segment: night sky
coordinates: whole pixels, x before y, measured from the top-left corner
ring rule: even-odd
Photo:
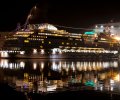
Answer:
[[[96,1],[74,0],[33,0],[10,0],[6,1],[0,1],[0,31],[11,31],[15,29],[18,22],[19,23],[24,24],[28,15],[30,12],[30,10],[33,17],[28,21],[31,23],[43,23],[45,22],[57,25],[64,26],[76,27],[85,28],[92,26],[96,24],[107,23],[112,21],[115,22],[120,21],[120,3],[118,2],[99,1],[94,2]],[[37,6],[37,12],[36,12],[33,10],[32,9],[36,4]]]

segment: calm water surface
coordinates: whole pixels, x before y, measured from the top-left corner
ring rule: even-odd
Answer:
[[[80,60],[60,59],[57,60],[53,59],[52,60],[46,59],[48,60],[40,59],[16,59],[18,60],[10,59],[1,59],[0,62],[0,81],[3,81],[8,82],[9,85],[14,88],[18,91],[27,92],[41,93],[44,92],[54,92],[70,90],[72,91],[77,90],[93,90],[107,92],[112,92],[119,93],[120,91],[120,61],[116,60],[106,61],[86,61]]]

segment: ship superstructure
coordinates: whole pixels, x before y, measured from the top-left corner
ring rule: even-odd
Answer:
[[[7,37],[5,42],[2,48],[1,53],[1,57],[12,57],[31,58],[75,58],[73,57],[78,58],[85,57],[89,54],[91,56],[102,55],[106,56],[106,54],[113,57],[114,55],[116,58],[115,54],[118,54],[119,44],[119,42],[113,38],[112,37],[108,38],[108,36],[103,34],[98,34],[100,35],[95,34],[91,36],[85,34],[71,33],[68,32],[64,30],[59,30],[54,26],[50,24],[46,23],[42,23],[44,24],[35,24],[27,25],[29,26],[25,29],[22,29],[18,31],[14,34]]]

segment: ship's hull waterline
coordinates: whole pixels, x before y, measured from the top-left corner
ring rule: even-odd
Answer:
[[[60,53],[54,54],[23,54],[25,55],[17,54],[9,54],[6,56],[1,56],[1,58],[16,58],[25,59],[23,58],[30,59],[118,59],[119,58],[118,54],[111,53],[107,54],[109,53],[100,53],[102,54],[94,53],[80,53],[66,52],[68,53],[58,54]]]

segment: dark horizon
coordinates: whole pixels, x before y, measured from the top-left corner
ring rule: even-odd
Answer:
[[[44,0],[33,0],[27,1],[17,0],[13,2],[12,1],[5,3],[7,2],[1,2],[0,5],[1,14],[0,19],[0,31],[11,31],[15,29],[17,25],[17,23],[21,23],[22,25],[24,24],[26,20],[28,15],[33,7],[37,4],[38,7],[40,8],[38,12],[37,13],[33,13],[32,11],[32,14],[36,15],[31,21],[31,23],[41,23],[48,22],[48,23],[62,26],[66,26],[83,28],[87,28],[96,24],[107,23],[113,21],[113,22],[120,21],[120,8],[119,3],[115,2],[102,2],[104,1],[98,2],[80,2],[76,0],[75,1],[63,0],[58,1],[50,0],[52,1]],[[37,19],[37,20],[35,19],[36,17]]]

